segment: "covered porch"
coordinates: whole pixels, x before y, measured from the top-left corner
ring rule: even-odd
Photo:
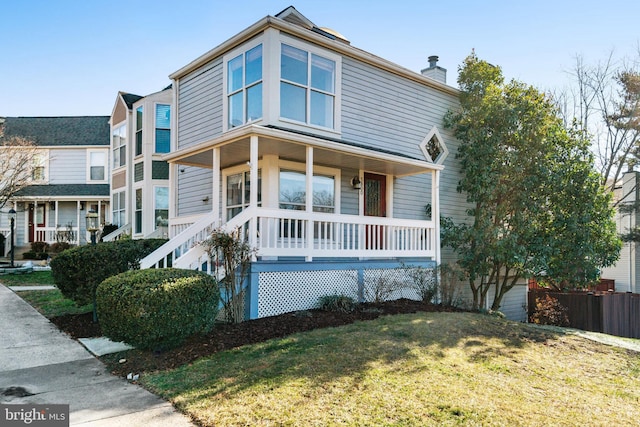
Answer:
[[[166,155],[165,159],[179,167],[171,169],[171,182],[176,182],[176,174],[185,165],[211,170],[211,192],[205,196],[212,208],[208,214],[181,216],[172,214],[170,220],[170,241],[141,262],[142,268],[167,266],[200,269],[208,263],[203,249],[198,243],[206,238],[214,228],[224,226],[229,230],[238,229],[257,251],[256,258],[263,261],[349,259],[382,259],[421,258],[440,263],[439,221],[432,220],[439,217],[439,182],[442,166],[426,161],[345,142],[276,128],[251,125],[228,132],[218,138]],[[423,206],[430,203],[432,209],[431,219],[407,219],[394,203],[395,178],[429,174],[430,186],[424,189],[425,198],[414,202]],[[172,206],[182,203],[173,195]]]

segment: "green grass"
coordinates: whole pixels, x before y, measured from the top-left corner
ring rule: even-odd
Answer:
[[[9,286],[19,286],[42,285],[54,285],[51,271],[33,271],[35,272],[28,273],[12,274],[0,275],[0,283]]]
[[[203,425],[399,425],[404,426],[445,425],[634,425],[640,417],[640,358],[638,354],[586,340],[577,336],[539,329],[494,317],[467,313],[422,313],[410,315],[388,316],[339,328],[322,329],[215,354],[175,370],[145,375],[140,379],[146,387],[166,398]]]
[[[92,305],[77,306],[75,302],[64,297],[58,289],[53,290],[31,291],[21,291],[17,293],[21,297],[46,317],[49,318],[69,314],[82,314],[92,311]]]

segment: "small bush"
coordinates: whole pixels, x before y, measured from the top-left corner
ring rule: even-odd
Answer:
[[[344,295],[326,295],[319,299],[318,307],[322,310],[327,311],[342,312],[347,313],[352,312],[357,308],[357,304],[354,298]]]
[[[61,253],[51,261],[52,276],[55,283],[65,297],[71,299],[81,306],[93,302],[96,288],[100,282],[109,277],[133,269],[138,269],[140,260],[167,241],[163,239],[142,239],[100,243],[96,245],[87,245],[72,248]]]
[[[365,275],[364,294],[366,301],[377,303],[381,303],[390,299],[393,293],[403,288],[406,285],[399,279],[399,275],[397,269],[382,269],[369,275]]]
[[[220,294],[219,287],[213,277],[201,272],[169,268],[130,271],[108,278],[98,286],[96,297],[101,329],[106,336],[114,340],[126,342],[140,349],[161,350],[175,347],[193,334],[208,332],[213,327],[219,306]]]
[[[565,326],[569,326],[568,309],[559,303],[557,299],[547,294],[543,297],[537,297],[534,310],[529,321],[532,323],[546,325]]]
[[[437,272],[435,268],[426,268],[419,266],[413,267],[406,267],[408,276],[411,278],[411,283],[410,287],[414,289],[425,303],[431,303],[434,297],[438,296],[439,290]]]
[[[44,253],[48,252],[49,248],[49,244],[46,242],[32,242],[31,245],[31,252],[40,253]]]
[[[58,242],[51,244],[51,245],[49,249],[49,253],[56,254],[58,254],[67,249],[69,249],[73,246],[70,243],[66,242]]]

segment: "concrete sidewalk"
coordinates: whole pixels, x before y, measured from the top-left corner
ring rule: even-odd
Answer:
[[[13,292],[0,284],[0,403],[15,404],[70,404],[70,425],[97,426],[193,426],[188,418],[174,410],[170,404],[140,387],[110,374],[99,360],[95,358],[80,344],[61,332],[45,318]]]

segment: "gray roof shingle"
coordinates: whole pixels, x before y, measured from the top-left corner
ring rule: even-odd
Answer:
[[[109,116],[72,116],[68,117],[4,117],[4,135],[0,139],[0,143],[6,138],[14,136],[21,136],[34,141],[37,146],[75,146],[79,145],[100,146],[109,146],[110,140]]]
[[[110,192],[108,184],[56,184],[48,185],[34,185],[28,186],[20,190],[16,195],[20,197],[24,197],[49,196],[53,197],[72,196],[109,196]]]

